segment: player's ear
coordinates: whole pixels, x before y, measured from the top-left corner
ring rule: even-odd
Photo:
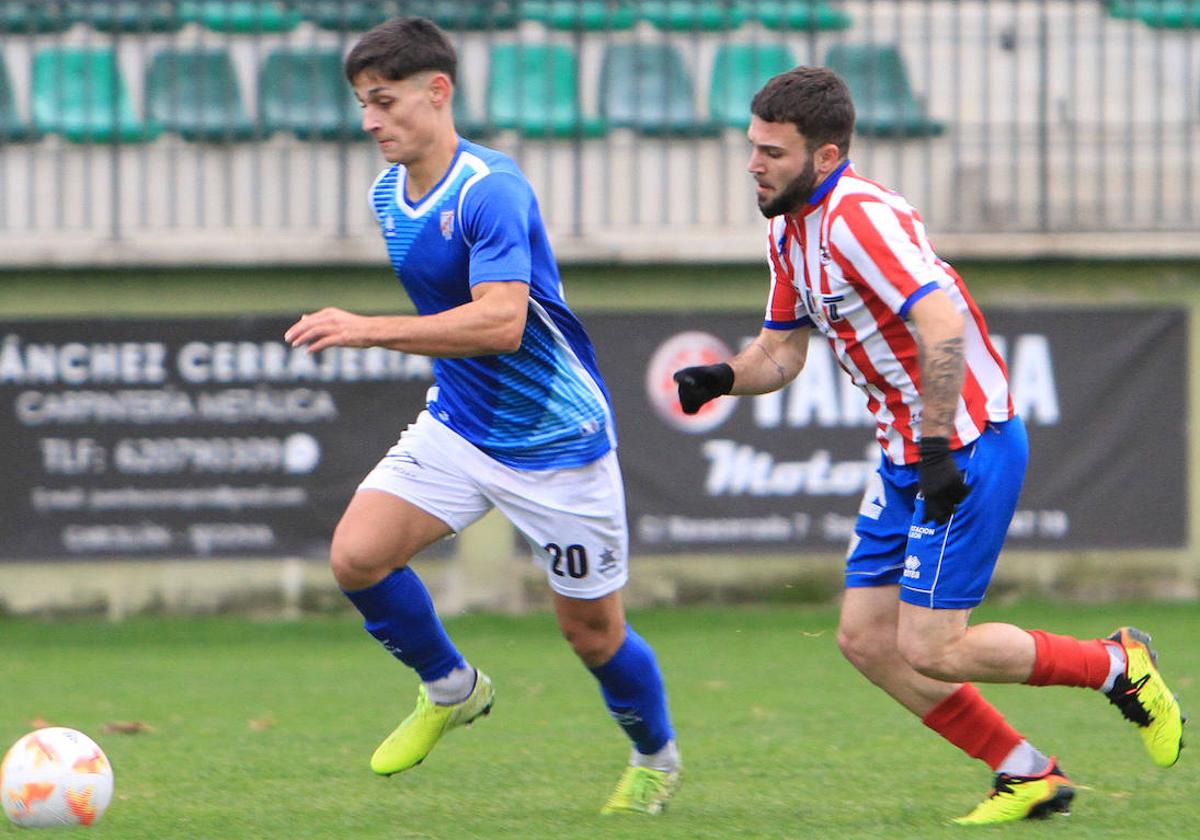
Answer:
[[[818,172],[823,175],[832,172],[836,167],[841,156],[839,148],[836,144],[830,143],[825,143],[818,147],[814,153],[814,166]]]
[[[451,100],[453,85],[448,75],[441,72],[435,72],[429,77],[427,89],[431,103],[436,107],[446,106]]]

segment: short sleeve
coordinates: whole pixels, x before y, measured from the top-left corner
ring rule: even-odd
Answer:
[[[470,249],[469,285],[473,286],[483,282],[510,281],[531,282],[530,222],[535,200],[532,189],[522,176],[503,172],[492,172],[473,184],[462,198],[461,211],[464,234]]]
[[[812,322],[794,285],[794,271],[789,254],[789,240],[786,219],[777,216],[768,222],[767,248],[770,277],[770,287],[764,323],[764,328],[776,330],[789,330],[811,325]]]
[[[878,200],[846,198],[839,206],[837,217],[831,221],[829,239],[833,256],[849,269],[845,276],[852,281],[856,278],[867,287],[894,312],[905,317],[912,304],[939,285],[939,280],[944,274],[930,254],[926,254],[920,244],[913,216]]]

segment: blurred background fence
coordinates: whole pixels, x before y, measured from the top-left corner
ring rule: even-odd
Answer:
[[[852,156],[861,171],[905,193],[921,210],[941,249],[952,256],[1076,254],[1199,255],[1200,187],[1200,0],[479,0],[266,0],[4,0],[0,14],[0,261],[7,266],[270,262],[376,262],[381,257],[364,193],[383,163],[359,128],[358,110],[339,70],[342,56],[364,30],[394,14],[429,14],[451,33],[461,53],[456,110],[461,133],[513,154],[533,181],[561,258],[569,260],[753,260],[761,254],[761,223],[745,171],[748,100],[766,78],[798,63],[825,63],[844,74],[860,111]]]

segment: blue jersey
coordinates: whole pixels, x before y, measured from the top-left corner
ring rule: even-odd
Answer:
[[[599,373],[590,339],[563,299],[561,281],[532,188],[511,157],[460,138],[454,161],[439,183],[414,205],[405,196],[406,169],[398,163],[383,171],[370,190],[370,201],[380,224],[394,271],[421,315],[437,313],[471,302],[471,287],[480,282],[511,281],[528,283],[530,290],[529,310],[520,349],[510,354],[434,360],[435,387],[431,389],[427,407],[436,418],[495,459],[517,469],[569,468],[591,463],[616,447],[615,427],[609,396]]]

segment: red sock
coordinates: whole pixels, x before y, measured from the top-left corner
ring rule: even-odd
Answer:
[[[1029,634],[1033,637],[1036,649],[1034,666],[1026,683],[1035,686],[1056,685],[1085,687],[1099,689],[1107,679],[1111,663],[1105,641],[1098,639],[1084,641],[1068,636],[1051,634],[1041,630],[1029,630]]]
[[[1010,726],[1005,719],[980,693],[971,683],[963,683],[959,689],[939,703],[922,718],[923,723],[972,757],[985,761],[995,771],[1013,749],[1024,740],[1023,736]]]

